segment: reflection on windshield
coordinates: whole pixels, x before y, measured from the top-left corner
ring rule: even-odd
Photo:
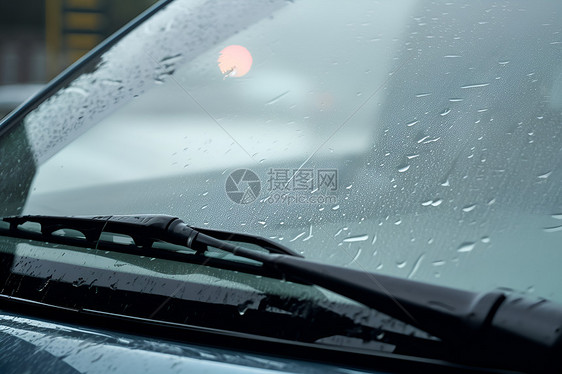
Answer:
[[[40,166],[25,211],[34,214],[88,214],[165,213],[180,216],[193,225],[253,233],[278,240],[312,259],[425,281],[472,289],[489,289],[502,285],[562,301],[562,295],[555,287],[561,235],[560,153],[562,90],[561,7],[556,2],[539,3],[473,1],[462,3],[411,1],[356,2],[326,5],[323,1],[281,2],[256,10],[243,8],[217,12],[241,22],[228,31],[218,26],[211,10],[177,1],[105,56],[97,71],[85,75],[26,119],[26,128],[37,149]],[[54,112],[67,117],[65,105],[78,106],[87,101],[84,117],[92,128],[57,153],[39,141],[44,119]],[[244,46],[251,60],[227,60],[229,46]]]

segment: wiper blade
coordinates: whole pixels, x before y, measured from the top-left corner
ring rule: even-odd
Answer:
[[[142,214],[140,215],[84,216],[52,216],[34,215],[6,217],[2,221],[10,223],[10,231],[15,233],[20,225],[29,222],[40,224],[41,230],[40,234],[46,239],[50,238],[55,231],[66,229],[76,230],[83,234],[87,241],[91,243],[97,242],[103,232],[107,232],[126,235],[130,236],[137,247],[150,248],[155,241],[162,241],[190,248],[200,253],[204,253],[209,245],[216,247],[216,240],[232,241],[255,245],[271,253],[281,254],[298,257],[303,256],[269,239],[253,235],[186,226],[179,218],[166,215],[156,215]]]
[[[103,230],[130,235],[137,244],[148,245],[154,240],[161,240],[191,248],[203,253],[208,246],[224,250],[238,256],[261,262],[264,268],[289,280],[320,286],[424,330],[447,343],[450,353],[448,359],[466,364],[530,372],[550,372],[562,370],[562,306],[543,299],[536,300],[499,290],[486,293],[477,293],[376,274],[309,261],[291,251],[272,242],[266,252],[251,250],[208,235],[216,232],[209,230],[205,233],[187,225],[178,218],[158,215],[78,217],[50,217],[40,216],[8,217],[3,220],[11,223],[11,231],[16,231],[19,224],[26,222],[39,222],[47,235],[61,228],[73,228],[82,232],[91,240]],[[238,239],[256,238],[239,234]]]

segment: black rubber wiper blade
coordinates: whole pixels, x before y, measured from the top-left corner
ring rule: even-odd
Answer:
[[[167,216],[138,215],[133,216],[75,217],[42,217],[32,216],[3,218],[16,230],[18,225],[24,222],[39,222],[47,233],[71,225],[93,238],[98,230],[127,234],[140,243],[153,240],[162,240],[204,252],[208,246],[224,250],[235,255],[260,262],[275,275],[281,275],[288,280],[320,286],[417,327],[443,340],[450,349],[449,360],[466,364],[527,372],[561,372],[562,365],[562,306],[543,299],[533,299],[499,290],[485,293],[477,293],[366,272],[310,261],[295,254],[282,254],[252,250],[209,236],[187,225],[178,218]],[[93,231],[88,234],[88,227]]]
[[[98,240],[103,232],[127,235],[132,238],[136,246],[145,248],[150,247],[156,241],[162,241],[191,248],[202,254],[207,249],[209,237],[226,241],[232,241],[255,245],[271,253],[282,254],[291,256],[302,257],[301,255],[271,240],[257,236],[225,231],[191,227],[187,226],[179,218],[166,215],[158,215],[143,214],[137,215],[87,216],[55,216],[33,215],[6,217],[1,220],[10,223],[10,230],[14,232],[24,223],[31,222],[40,224],[41,235],[47,240],[56,230],[69,229],[81,232],[89,243],[94,243]],[[174,231],[179,225],[186,229],[180,233]]]
[[[267,263],[289,279],[293,278],[328,289],[423,330],[442,340],[449,348],[449,359],[464,364],[530,373],[545,373],[562,372],[562,306],[548,300],[533,298],[501,290],[479,293],[440,286],[308,261],[303,259],[277,255]]]

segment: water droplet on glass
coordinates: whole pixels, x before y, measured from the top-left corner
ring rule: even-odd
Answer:
[[[558,226],[556,226],[548,227],[544,228],[543,231],[548,232],[555,232],[562,231],[562,225]]]
[[[45,289],[49,284],[52,277],[53,276],[48,276],[45,280],[39,287],[37,290],[39,292],[41,292],[45,290]]]
[[[405,267],[407,263],[406,261],[400,261],[396,263],[396,266],[401,269]]]
[[[72,286],[77,287],[81,286],[85,284],[85,279],[81,278],[78,278],[78,279],[73,282],[72,281]]]
[[[82,96],[87,97],[89,94],[90,93],[86,90],[82,88],[74,86],[73,86],[66,88],[66,92],[69,92],[78,94]]]
[[[411,127],[415,125],[419,122],[419,120],[415,120],[415,121],[410,122],[406,124],[407,127]]]
[[[367,235],[359,235],[357,236],[351,236],[344,239],[343,238],[343,242],[349,243],[352,242],[359,242],[368,240],[369,236]]]
[[[476,205],[477,204],[470,204],[472,205],[468,205],[462,208],[462,211],[467,212],[469,212],[475,209]]]
[[[410,168],[410,165],[404,165],[406,166],[402,166],[398,168],[398,172],[402,173],[406,171]]]
[[[445,116],[451,112],[451,110],[452,109],[448,108],[446,109],[442,112],[440,114],[441,116]]]
[[[421,254],[418,258],[415,263],[407,277],[408,278],[410,279],[413,278],[419,268],[422,261],[424,257],[424,254]]]
[[[464,242],[458,247],[457,252],[461,252],[461,253],[465,252],[469,252],[473,250],[475,246],[475,243],[473,242]]]
[[[238,311],[241,316],[242,316],[246,313],[249,308],[249,307],[252,303],[253,302],[249,300],[243,303],[238,305]]]
[[[286,91],[282,93],[268,101],[265,105],[271,105],[277,102],[290,92],[291,91]]]
[[[537,177],[540,179],[545,179],[549,177],[552,173],[552,171],[549,171],[549,172],[542,174]]]
[[[443,201],[443,199],[438,199],[434,201],[430,204],[435,207],[441,205],[441,204]]]
[[[562,214],[552,214],[551,217],[555,219],[562,220]]]
[[[487,236],[485,236],[481,238],[482,243],[490,243],[490,238]]]
[[[304,236],[306,232],[302,232],[300,233],[293,238],[294,239],[289,240],[289,242],[293,242],[297,240],[303,236]]]
[[[423,202],[420,204],[423,206],[430,206],[433,202],[433,200],[428,200]]]
[[[477,88],[485,87],[489,85],[489,83],[479,83],[477,84],[472,84],[461,86],[462,89],[466,89]]]
[[[334,211],[339,209],[340,207],[340,205],[339,204],[334,206],[330,209],[334,210]]]

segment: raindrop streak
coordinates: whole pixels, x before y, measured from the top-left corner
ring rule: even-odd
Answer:
[[[452,109],[448,108],[446,109],[442,112],[440,114],[441,116],[445,116],[451,112],[451,110]]]
[[[469,252],[473,250],[475,246],[475,243],[473,242],[464,242],[458,247],[457,252]]]
[[[463,89],[477,88],[484,87],[488,86],[490,83],[482,83],[480,84],[474,84],[462,86],[460,87]]]
[[[271,105],[277,102],[291,91],[288,90],[277,96],[272,99],[265,104],[267,105]]]
[[[45,290],[45,289],[49,284],[52,277],[53,276],[48,276],[45,280],[36,291],[41,292]]]
[[[419,121],[420,120],[416,120],[412,122],[406,124],[407,127],[410,127],[416,125]]]
[[[431,95],[431,93],[419,93],[421,94],[417,94],[414,96],[418,98],[425,97]]]
[[[359,242],[368,240],[369,236],[367,235],[362,235],[358,236],[353,236],[343,239],[343,242],[349,243],[354,242]]]
[[[543,231],[548,232],[555,232],[562,231],[562,225],[558,226],[556,226],[544,228]]]
[[[288,241],[290,242],[293,242],[297,240],[304,235],[305,235],[306,232],[303,232],[299,234],[292,239]]]
[[[408,275],[407,278],[411,279],[415,274],[419,268],[420,265],[424,257],[424,253],[423,255],[422,253],[416,261],[412,269]]]
[[[422,201],[422,206],[430,206],[430,205],[435,207],[440,205],[443,201],[443,199],[438,199],[436,200],[430,200],[423,202]]]
[[[552,173],[552,171],[550,171],[548,172],[538,176],[539,179],[545,179],[549,177]]]
[[[306,237],[302,240],[303,242],[306,241],[310,240],[313,236],[312,229],[312,224],[309,228],[309,232],[307,237]]]
[[[351,261],[351,262],[346,265],[347,266],[352,264],[356,262],[360,256],[362,252],[362,250],[363,249],[359,248],[357,253]]]
[[[424,141],[423,144],[427,144],[438,141],[441,138],[439,137],[436,138]]]

